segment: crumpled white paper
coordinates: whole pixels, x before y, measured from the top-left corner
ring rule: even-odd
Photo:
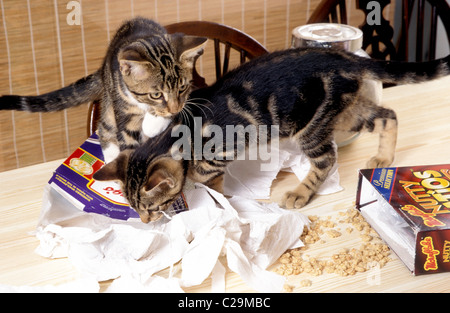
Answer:
[[[187,191],[185,195],[190,210],[176,215],[169,220],[165,217],[155,223],[143,224],[139,219],[125,221],[113,219],[93,213],[82,212],[70,205],[70,203],[49,185],[45,191],[44,204],[35,235],[41,242],[36,251],[39,255],[52,258],[67,257],[83,276],[93,277],[99,281],[122,277],[112,286],[112,290],[139,289],[142,285],[149,290],[158,291],[154,283],[156,273],[181,261],[181,277],[177,278],[171,274],[164,286],[164,291],[180,292],[181,288],[200,284],[211,275],[212,281],[212,291],[225,291],[225,269],[218,257],[225,256],[228,268],[237,273],[254,290],[264,292],[281,292],[285,278],[266,270],[286,249],[303,246],[299,239],[305,225],[310,222],[302,213],[281,209],[275,204],[264,204],[237,196],[230,199],[202,185],[196,185],[196,189]],[[159,282],[166,278],[158,277]],[[135,282],[129,287],[130,282]]]
[[[293,172],[301,182],[305,178],[309,171],[310,167],[310,163],[308,159],[295,142],[291,140],[284,140],[279,142],[278,147],[264,147],[258,146],[256,150],[246,151],[245,160],[238,159],[229,164],[226,169],[226,174],[224,178],[224,195],[237,195],[252,199],[270,199],[270,189],[273,181],[281,170]],[[331,194],[342,190],[338,170],[338,164],[335,163],[324,183],[318,189],[317,194],[322,195]],[[249,155],[258,155],[258,149],[269,150],[271,155],[276,156],[265,161],[261,159],[249,160]],[[338,145],[334,144],[335,153]],[[260,169],[265,165],[267,167],[262,170]],[[269,148],[276,149],[273,151]]]
[[[271,185],[281,168],[287,168],[293,171],[301,181],[309,169],[309,162],[296,145],[289,142],[282,142],[274,160],[270,160],[272,167],[261,171],[263,160],[234,161],[228,168],[225,178],[225,194],[233,195],[230,199],[198,183],[195,188],[184,192],[190,210],[144,225],[138,218],[125,221],[113,219],[101,215],[80,211],[49,184],[45,189],[42,213],[35,233],[41,244],[35,251],[40,255],[51,258],[67,257],[83,276],[93,277],[98,281],[115,279],[107,291],[121,291],[181,292],[183,287],[198,285],[211,276],[211,292],[224,292],[226,267],[238,274],[254,290],[264,292],[281,292],[286,278],[267,270],[286,249],[303,246],[299,238],[309,221],[304,215],[297,211],[281,209],[276,203],[260,203],[253,199],[269,199]],[[324,185],[318,191],[322,194],[332,193],[341,190],[336,164]],[[157,273],[166,268],[170,269],[168,278],[159,277]],[[226,266],[220,261],[226,259]]]

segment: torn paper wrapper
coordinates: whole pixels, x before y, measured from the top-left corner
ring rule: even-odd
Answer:
[[[281,170],[293,172],[299,180],[299,184],[305,178],[309,171],[310,167],[310,163],[308,159],[296,143],[291,140],[284,140],[279,142],[278,148],[273,146],[265,147],[258,146],[255,150],[246,151],[246,155],[242,157],[243,160],[238,159],[229,164],[226,169],[226,173],[224,177],[224,191],[225,195],[238,195],[246,198],[255,199],[270,199],[270,190],[272,183]],[[335,163],[324,183],[318,189],[317,194],[322,195],[330,194],[338,192],[344,189],[340,186],[340,182],[337,163]],[[255,159],[251,159],[251,155],[259,155],[259,150],[268,150],[270,155],[269,160]],[[337,156],[337,145],[334,143],[334,148]],[[275,149],[274,151],[269,149]]]
[[[115,291],[126,287],[121,285],[133,280],[135,286],[150,286],[161,269],[172,268],[175,264],[182,269],[178,278],[171,269],[164,288],[178,293],[182,287],[199,285],[211,275],[213,291],[225,291],[225,270],[220,258],[226,258],[228,268],[237,273],[254,290],[264,292],[281,292],[285,278],[267,270],[286,249],[303,246],[299,239],[305,225],[309,223],[308,219],[299,212],[281,209],[275,204],[266,204],[236,196],[230,199],[202,185],[196,185],[196,188],[185,193],[190,210],[178,214],[169,219],[165,217],[156,222],[144,224],[138,219],[120,220],[78,210],[48,184],[44,194],[44,203],[36,234],[41,243],[36,251],[40,255],[51,258],[67,257],[83,276],[89,276],[101,281],[123,277],[113,285]]]

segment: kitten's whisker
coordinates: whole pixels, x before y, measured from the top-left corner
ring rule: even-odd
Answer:
[[[191,127],[190,120],[191,122],[190,116],[192,116],[192,111],[191,113],[190,109],[186,109],[185,113],[184,111],[185,114],[187,123],[189,128]]]
[[[188,124],[188,127],[190,127],[190,120],[189,116],[192,116],[193,119],[194,117],[190,109],[186,106],[185,106],[181,112],[183,113],[183,117],[185,118],[185,122],[187,122],[184,124]]]
[[[207,115],[203,109],[198,104],[194,103],[189,103],[189,104],[194,106],[201,110],[204,116],[207,117]]]
[[[197,100],[204,101],[211,105],[213,105],[213,104],[210,100],[202,98],[191,98],[187,101],[193,101]],[[212,112],[211,108],[205,104],[204,103],[200,103],[194,102],[195,103],[202,106],[207,107]]]
[[[212,115],[214,115],[214,113],[212,109],[207,105],[203,104],[205,103],[198,103],[193,101],[198,100],[205,100],[212,104],[209,100],[198,98],[192,98],[194,99],[190,99],[185,103],[191,105],[192,105],[196,107],[201,110],[205,117],[207,117],[206,111],[202,109],[205,108],[209,110]]]
[[[183,109],[181,112],[181,120],[183,124],[188,124],[188,126],[190,126],[190,122],[188,117],[187,114],[188,114],[184,108]]]

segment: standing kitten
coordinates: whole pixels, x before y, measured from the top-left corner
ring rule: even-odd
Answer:
[[[110,44],[102,65],[96,72],[64,88],[38,96],[17,96],[13,95],[0,97],[0,110],[15,110],[35,112],[46,112],[62,110],[101,98],[101,113],[98,130],[106,162],[113,160],[121,150],[135,147],[147,139],[158,134],[167,127],[172,116],[181,111],[191,90],[190,85],[194,63],[197,57],[202,54],[206,38],[189,36],[178,34],[168,34],[164,28],[154,21],[143,18],[135,18],[121,25]]]
[[[224,170],[228,163],[227,156],[235,156],[240,145],[248,146],[252,134],[247,134],[244,139],[229,146],[230,138],[222,138],[222,142],[211,147],[211,126],[225,134],[227,125],[258,126],[278,125],[280,139],[294,139],[310,160],[311,168],[306,178],[296,187],[285,194],[281,204],[287,208],[299,208],[308,203],[325,179],[336,160],[332,142],[334,130],[378,132],[380,136],[378,154],[367,162],[368,167],[386,167],[393,161],[397,134],[397,121],[395,112],[390,109],[376,105],[361,93],[362,79],[373,79],[391,83],[407,83],[420,82],[450,74],[449,64],[450,56],[444,59],[426,63],[403,63],[379,61],[358,57],[350,53],[327,49],[291,49],[272,53],[251,61],[230,72],[212,86],[192,92],[191,99],[197,99],[197,105],[188,104],[185,111],[192,115],[183,114],[184,121],[179,117],[160,135],[136,149],[123,152],[115,161],[106,165],[93,176],[99,180],[119,180],[122,185],[122,191],[132,207],[138,212],[144,222],[161,218],[161,213],[181,192],[186,176],[221,191]],[[195,128],[194,116],[202,117],[202,148],[215,153],[215,158],[199,158],[189,152],[184,159],[173,158],[178,147],[173,146],[179,140],[174,134],[182,121],[191,128]],[[195,152],[196,138],[192,137],[186,151]],[[270,139],[271,131],[264,134]]]

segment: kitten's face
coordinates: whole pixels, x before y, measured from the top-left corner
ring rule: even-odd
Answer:
[[[184,171],[181,161],[176,161],[169,157],[162,157],[152,162],[146,171],[141,171],[142,167],[137,165],[138,163],[132,161],[133,158],[131,150],[123,151],[114,161],[107,164],[93,175],[95,180],[115,180],[120,182],[123,194],[128,201],[130,205],[139,215],[142,221],[146,223],[160,219],[163,215],[161,212],[165,210],[177,199],[181,192],[185,181]]]
[[[175,33],[174,35],[156,36],[138,40],[121,49],[118,55],[122,77],[128,90],[127,96],[132,98],[132,102],[138,104],[152,114],[165,117],[171,117],[181,111],[190,92],[190,84],[192,77],[192,70],[196,59],[203,53],[203,49],[207,39],[202,37],[184,36]]]

